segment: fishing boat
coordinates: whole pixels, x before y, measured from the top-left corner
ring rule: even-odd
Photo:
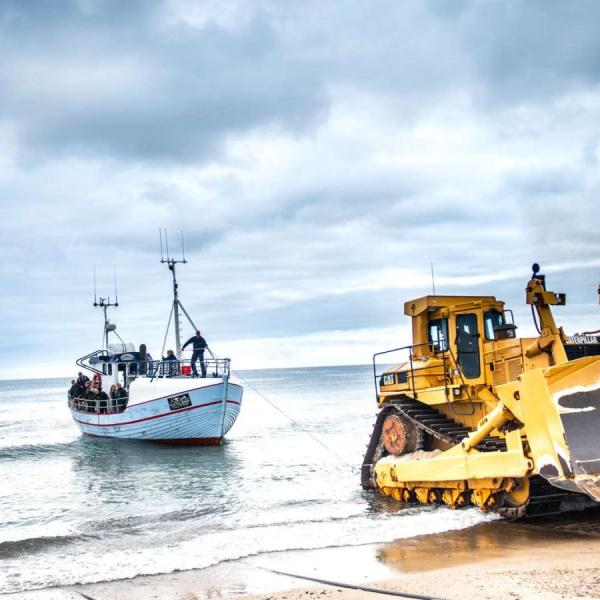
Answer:
[[[94,297],[94,306],[100,308],[104,315],[103,347],[76,360],[78,366],[91,374],[88,388],[100,388],[104,393],[69,394],[68,404],[73,420],[82,432],[94,436],[185,444],[208,445],[219,445],[236,421],[241,407],[243,388],[231,375],[230,358],[217,358],[207,346],[208,358],[203,358],[202,377],[197,377],[191,360],[182,358],[180,313],[186,317],[194,331],[198,329],[179,300],[175,265],[186,262],[182,241],[182,260],[176,260],[167,255],[163,256],[161,231],[161,262],[167,265],[172,274],[173,288],[173,301],[165,335],[165,343],[173,320],[176,351],[170,360],[154,360],[144,344],[137,346],[123,341],[116,331],[116,325],[108,320],[107,309],[118,306],[115,276],[115,300]],[[118,342],[111,342],[110,334],[117,337]]]

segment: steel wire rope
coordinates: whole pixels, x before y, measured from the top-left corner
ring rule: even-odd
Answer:
[[[260,397],[265,401],[273,408],[283,415],[287,420],[299,430],[305,434],[335,457],[340,463],[354,472],[358,471],[357,467],[349,463],[328,446],[322,441],[310,432],[278,406],[237,371],[231,369],[231,372],[239,378],[243,383],[249,387]],[[214,359],[218,360],[218,356],[211,351],[207,345],[207,348],[213,358]]]
[[[304,575],[282,571],[256,565],[243,561],[238,561],[248,566],[280,575],[314,582],[330,586],[382,594],[415,600],[445,600],[444,598],[420,594],[415,594],[407,592],[401,592],[387,589],[348,583],[325,579]]]
[[[355,472],[358,470],[357,467],[349,463],[317,437],[305,428],[271,400],[238,372],[234,370],[231,371],[246,385],[252,389],[255,393],[286,418],[292,425],[315,441],[318,444],[326,450],[342,464]]]
[[[407,592],[401,592],[387,589],[348,583],[325,579],[304,575],[281,571],[269,568],[251,564],[245,561],[241,560],[239,562],[253,568],[288,577],[319,583],[330,586],[386,595],[414,600],[447,600],[443,598],[420,594],[415,594]],[[95,598],[78,590],[74,590],[86,600],[96,600]]]

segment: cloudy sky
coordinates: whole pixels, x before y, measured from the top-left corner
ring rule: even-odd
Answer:
[[[437,293],[496,294],[514,307],[521,334],[532,333],[523,293],[533,260],[541,263],[552,289],[568,292],[569,305],[556,311],[568,332],[600,328],[600,312],[596,292],[600,278],[600,4],[593,0],[337,2],[230,1],[2,0],[0,7],[0,269],[1,293],[0,377],[69,375],[75,358],[100,346],[101,314],[92,308],[92,270],[96,264],[99,295],[112,295],[112,265],[118,266],[120,308],[113,315],[122,336],[159,354],[170,305],[170,274],[159,262],[158,227],[167,227],[173,241],[184,230],[189,264],[180,269],[182,300],[217,353],[232,356],[238,368],[369,362],[372,352],[409,342],[403,301],[431,292],[430,263],[434,263]]]

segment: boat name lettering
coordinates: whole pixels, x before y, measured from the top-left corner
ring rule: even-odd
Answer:
[[[176,410],[188,407],[192,405],[192,403],[189,394],[185,394],[179,395],[174,397],[168,398],[168,403],[171,410]]]

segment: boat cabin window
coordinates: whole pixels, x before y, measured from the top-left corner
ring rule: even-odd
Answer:
[[[505,319],[503,313],[502,313],[496,309],[490,309],[484,313],[484,320],[485,338],[488,340],[495,340],[495,335],[494,331],[496,327],[500,326],[505,325]]]
[[[456,316],[456,334],[457,360],[466,378],[476,378],[480,376],[480,357],[478,340],[479,336],[477,322],[477,315],[472,313],[470,314],[462,314]]]
[[[102,369],[103,375],[112,375],[112,364],[108,363],[103,363],[102,365]]]
[[[429,320],[428,333],[428,340],[432,347],[433,352],[440,352],[448,350],[448,322],[446,318]]]

